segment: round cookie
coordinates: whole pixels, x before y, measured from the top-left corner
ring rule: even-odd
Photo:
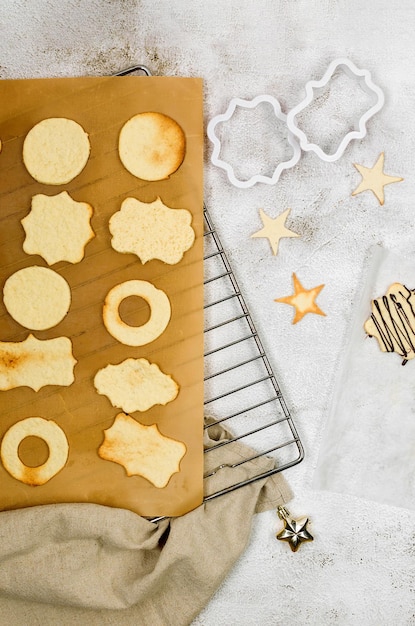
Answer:
[[[119,138],[119,156],[126,169],[135,176],[145,181],[156,181],[166,179],[178,169],[184,159],[186,143],[184,132],[177,122],[166,115],[156,112],[145,112],[136,115],[125,123],[121,130]]]
[[[31,266],[17,271],[6,280],[3,289],[3,302],[9,314],[21,325],[32,330],[46,330],[58,324],[65,316],[69,309],[71,301],[71,293],[69,285],[63,277],[51,269],[39,266]]]
[[[28,485],[37,486],[45,484],[63,468],[68,460],[69,446],[65,433],[54,421],[38,417],[30,417],[13,424],[5,434],[2,441],[0,453],[2,462],[6,470],[16,479]],[[28,436],[35,436],[44,440],[49,447],[49,456],[46,462],[36,467],[31,467],[24,464],[19,457],[18,451],[20,443]]]
[[[88,160],[90,152],[90,146],[88,135],[78,123],[73,120],[65,118],[47,118],[35,125],[26,136],[23,147],[23,161],[30,175],[38,182],[51,185],[58,185],[65,184],[71,181],[83,170]]]
[[[170,320],[171,312],[170,302],[165,292],[156,288],[151,282],[140,280],[130,280],[117,285],[110,290],[106,297],[103,309],[103,318],[104,324],[110,334],[121,343],[130,346],[140,346],[148,344],[158,338],[165,330]],[[150,306],[151,312],[149,320],[139,327],[127,325],[121,318],[119,312],[119,306],[124,299],[131,296],[142,297]]]

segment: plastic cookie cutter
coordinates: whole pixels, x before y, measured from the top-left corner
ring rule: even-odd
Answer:
[[[229,181],[235,186],[242,188],[247,188],[252,186],[259,182],[273,185],[277,183],[282,172],[287,169],[292,167],[300,160],[301,152],[300,147],[294,135],[287,129],[287,139],[292,149],[293,155],[288,161],[283,161],[279,163],[271,176],[257,174],[246,180],[242,180],[236,177],[234,170],[231,164],[220,158],[221,146],[221,142],[216,133],[216,126],[221,123],[229,121],[235,112],[236,107],[248,109],[252,109],[265,102],[271,104],[276,118],[287,125],[287,117],[281,110],[280,104],[276,98],[268,95],[261,95],[251,100],[246,100],[239,98],[235,98],[231,100],[225,113],[215,117],[208,123],[207,132],[209,138],[213,144],[213,152],[211,158],[212,163],[218,167],[226,171]]]
[[[250,187],[259,182],[270,184],[277,183],[282,172],[294,166],[298,161],[301,155],[301,149],[305,151],[312,151],[324,161],[331,162],[338,160],[343,154],[349,143],[354,139],[363,139],[367,133],[366,122],[384,106],[384,95],[382,90],[372,82],[370,71],[357,68],[348,58],[340,58],[331,62],[322,78],[318,81],[310,81],[305,85],[306,98],[285,115],[281,110],[278,100],[268,95],[259,96],[251,100],[246,100],[235,98],[231,100],[225,113],[215,117],[208,123],[207,134],[213,145],[211,159],[212,163],[226,172],[231,183],[238,187],[245,188]],[[216,133],[216,126],[221,123],[229,121],[238,106],[247,109],[252,109],[262,102],[269,102],[273,107],[275,116],[288,127],[286,136],[294,154],[290,160],[279,163],[271,177],[258,174],[253,176],[247,180],[238,179],[231,164],[220,158],[221,142]],[[327,153],[318,145],[308,140],[306,133],[299,128],[296,122],[296,117],[310,105],[315,98],[315,92],[327,86],[338,68],[340,68],[351,78],[358,81],[361,86],[373,99],[373,105],[368,108],[360,118],[354,130],[345,135],[334,153]]]
[[[290,111],[287,115],[287,124],[289,129],[299,140],[302,150],[315,152],[321,159],[328,162],[332,162],[338,160],[343,154],[349,143],[354,139],[360,139],[364,138],[367,132],[366,124],[368,120],[380,110],[384,104],[384,95],[382,90],[372,82],[370,71],[357,68],[351,61],[345,58],[341,58],[334,61],[330,64],[322,78],[318,81],[310,81],[305,85],[306,95],[305,99]],[[329,154],[322,149],[319,145],[309,142],[305,133],[296,125],[296,117],[311,104],[315,96],[314,91],[326,87],[339,67],[351,78],[359,80],[360,84],[367,93],[374,98],[374,103],[360,118],[358,122],[358,128],[346,134],[341,141],[335,153]]]

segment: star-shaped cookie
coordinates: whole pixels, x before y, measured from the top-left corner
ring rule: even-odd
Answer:
[[[281,238],[290,237],[297,237],[301,236],[285,227],[285,223],[291,209],[288,209],[275,218],[272,218],[265,213],[263,209],[259,209],[261,219],[264,227],[250,236],[253,238],[268,238],[272,249],[273,255],[277,255],[278,251],[279,242]]]
[[[362,180],[357,188],[352,193],[352,197],[364,191],[371,190],[378,200],[381,206],[384,204],[384,186],[392,183],[401,182],[404,178],[387,175],[383,172],[384,162],[384,152],[382,152],[378,158],[374,166],[370,168],[354,163],[354,167],[358,170],[362,177]]]
[[[315,301],[316,298],[325,285],[323,284],[308,290],[305,289],[300,282],[295,273],[293,273],[294,293],[293,295],[276,299],[273,301],[289,304],[295,308],[295,315],[292,324],[296,324],[298,322],[308,313],[314,313],[323,316],[327,315],[318,307]]]

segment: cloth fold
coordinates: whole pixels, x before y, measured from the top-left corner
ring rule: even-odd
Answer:
[[[35,507],[0,513],[0,623],[9,624],[101,624],[153,626],[182,626],[191,622],[207,603],[245,548],[249,538],[253,513],[287,502],[292,494],[282,474],[275,474],[205,503],[182,517],[152,521],[142,518],[127,510],[115,509],[92,504],[62,504]],[[234,483],[275,467],[273,459],[262,457],[233,468],[224,467],[205,480],[209,494],[229,483],[229,471]],[[229,465],[252,455],[252,451],[237,441],[221,447],[220,462]],[[206,430],[205,445],[210,448],[230,435],[216,424]],[[206,454],[206,472],[216,469],[218,456],[215,450]]]

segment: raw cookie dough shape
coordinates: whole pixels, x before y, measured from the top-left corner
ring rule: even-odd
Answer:
[[[166,487],[172,475],[180,471],[180,463],[186,452],[186,447],[183,442],[172,439],[161,434],[156,424],[149,426],[142,425],[131,417],[124,414],[118,414],[110,428],[104,431],[104,441],[98,451],[99,456],[105,460],[117,463],[124,467],[128,476],[139,475],[151,482],[157,489]]]
[[[38,182],[51,185],[59,185],[68,183],[76,177],[84,168],[88,160],[90,152],[90,145],[88,135],[80,125],[73,120],[65,118],[47,118],[35,125],[27,134],[23,146],[23,161],[30,175]]]
[[[39,340],[30,334],[23,342],[0,342],[0,391],[6,391],[21,386],[27,386],[36,391],[47,385],[70,386],[74,381],[73,369],[77,362],[72,353],[72,341],[66,337],[60,337],[47,340]]]
[[[136,411],[146,411],[156,404],[165,405],[175,399],[180,389],[171,376],[163,373],[155,363],[151,363],[144,358],[136,359],[130,358],[117,365],[110,364],[96,373],[94,380],[94,385],[98,393],[107,396],[114,407],[118,407],[128,414]]]
[[[96,235],[91,227],[90,222],[93,212],[91,205],[73,200],[68,193],[65,191],[53,196],[38,194],[32,197],[31,211],[21,222],[26,233],[26,237],[23,243],[23,250],[28,254],[37,254],[44,258],[49,265],[62,261],[77,263],[83,259],[86,245]]]
[[[1,460],[8,473],[16,479],[28,485],[37,486],[45,484],[63,468],[67,461],[69,450],[69,445],[64,431],[53,421],[38,417],[30,417],[13,424],[5,434],[2,441],[0,450]],[[49,456],[45,463],[36,467],[30,467],[24,464],[19,457],[18,450],[20,443],[28,436],[39,437],[45,441],[49,449]]]
[[[109,222],[109,229],[112,235],[111,245],[117,251],[123,253],[133,253],[137,255],[143,264],[152,259],[159,259],[168,264],[176,264],[180,262],[185,252],[194,244],[195,234],[191,225],[192,215],[187,209],[173,209],[163,204],[160,198],[151,203],[145,203],[133,198],[127,198],[122,203],[121,210],[112,215]]]
[[[130,280],[114,286],[106,296],[103,309],[103,318],[104,324],[110,334],[121,343],[131,346],[140,346],[145,345],[155,340],[164,332],[170,320],[171,312],[170,302],[165,292],[156,288],[151,282],[140,280]],[[124,323],[119,314],[119,306],[124,299],[131,296],[143,297],[150,307],[150,318],[145,324],[136,327]]]
[[[157,112],[144,112],[136,115],[127,121],[121,129],[119,137],[119,156],[125,168],[132,174],[138,178],[149,181],[156,181],[166,179],[179,168],[185,156],[186,144],[185,134],[177,122],[168,116]]]
[[[385,295],[372,301],[372,315],[365,321],[364,330],[369,336],[377,339],[381,352],[395,352],[403,358],[403,365],[415,357],[415,292],[410,290],[400,283],[394,283],[388,289]]]
[[[71,293],[69,285],[63,277],[51,269],[39,266],[30,266],[17,271],[6,280],[3,290],[3,301],[8,312],[20,325],[32,330],[46,330],[58,324],[68,312],[71,301]]]

